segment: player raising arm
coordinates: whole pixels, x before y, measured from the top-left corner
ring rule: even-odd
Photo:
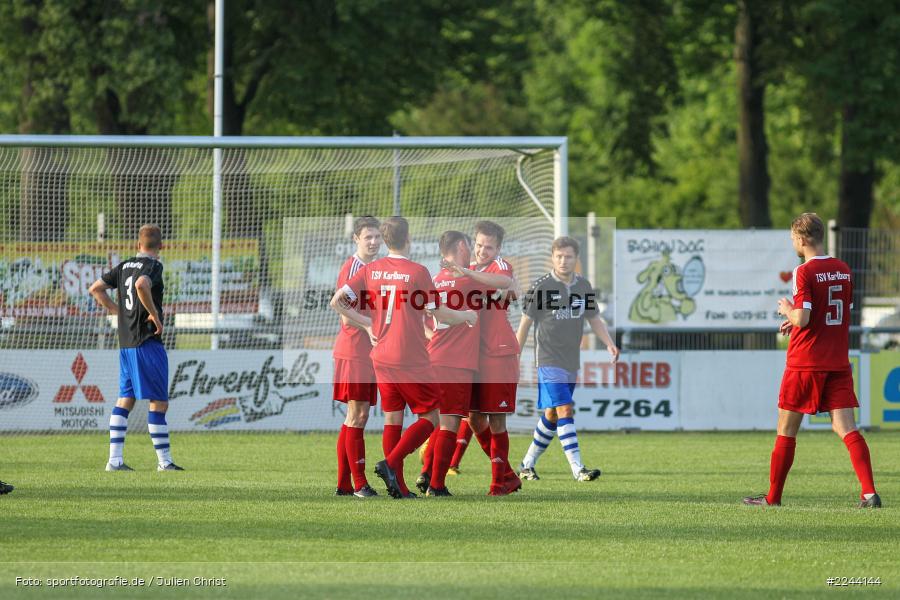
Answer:
[[[172,461],[166,414],[168,407],[168,364],[166,352],[161,339],[162,330],[163,266],[158,258],[162,245],[161,229],[155,225],[144,225],[139,229],[138,254],[119,264],[92,284],[90,292],[99,304],[118,317],[118,330],[120,345],[120,386],[119,397],[110,417],[110,453],[106,471],[132,471],[123,461],[123,450],[127,427],[127,418],[137,399],[149,400],[148,428],[158,459],[158,471],[179,471],[184,470]],[[108,289],[117,289],[118,303],[113,302],[107,293]]]
[[[527,294],[517,335],[519,346],[524,348],[531,325],[536,322],[536,342],[535,357],[538,368],[538,409],[545,409],[534,431],[533,440],[520,466],[520,478],[528,480],[540,479],[535,470],[536,463],[558,431],[561,445],[568,460],[574,478],[578,481],[592,481],[601,475],[600,469],[587,469],[582,462],[574,420],[574,402],[573,395],[580,366],[580,347],[586,318],[592,330],[606,346],[613,363],[617,361],[619,352],[600,317],[593,288],[587,280],[575,272],[579,251],[579,243],[571,237],[560,237],[553,241],[551,248],[552,271],[537,280]]]
[[[427,310],[431,310],[438,319],[451,325],[467,321],[474,325],[477,320],[476,313],[451,310],[438,304],[438,297],[427,268],[409,259],[410,242],[408,221],[401,217],[390,217],[382,223],[380,229],[389,254],[366,265],[335,293],[330,305],[337,311],[354,322],[368,324],[368,333],[376,342],[371,355],[385,418],[385,427],[382,440],[385,459],[376,465],[375,471],[385,482],[389,494],[394,498],[415,497],[407,488],[403,476],[403,460],[429,437],[438,421],[439,389],[436,385],[427,350],[423,322]],[[402,434],[403,414],[407,406],[419,419]],[[355,300],[360,307],[368,308],[370,317],[362,315],[351,305]]]
[[[881,500],[875,491],[869,448],[855,424],[854,409],[859,406],[854,390],[852,372],[849,362],[849,312],[852,308],[853,279],[850,269],[845,263],[824,253],[824,223],[815,213],[804,213],[794,220],[791,227],[791,238],[794,249],[805,262],[793,270],[793,299],[782,298],[778,303],[778,312],[786,318],[780,329],[782,333],[790,336],[785,369],[779,393],[777,435],[770,462],[770,485],[768,494],[744,498],[744,504],[759,506],[780,505],[785,482],[793,461],[797,436],[804,414],[830,412],[833,430],[841,437],[849,452],[852,465],[861,484],[860,508],[881,507]]]

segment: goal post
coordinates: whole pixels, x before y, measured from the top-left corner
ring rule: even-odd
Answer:
[[[166,344],[171,354],[170,391],[181,403],[172,402],[173,420],[192,426],[217,422],[224,428],[308,429],[284,403],[309,392],[294,380],[275,390],[275,380],[296,375],[287,364],[285,373],[266,373],[266,357],[284,348],[326,352],[336,330],[336,318],[330,314],[311,324],[293,316],[296,286],[333,288],[340,252],[352,253],[345,223],[353,216],[389,217],[396,209],[411,222],[424,262],[431,260],[441,228],[456,228],[469,233],[477,220],[490,218],[508,230],[503,246],[523,286],[546,269],[550,239],[568,232],[567,140],[563,137],[252,137],[0,135],[0,204],[6,217],[0,225],[0,431],[49,430],[103,430],[117,392],[116,322],[102,313],[86,291],[92,281],[115,261],[133,254],[137,229],[143,221],[160,224],[164,237]],[[228,381],[232,373],[253,379],[236,392]],[[215,179],[221,186],[221,202],[214,202]],[[214,149],[221,151],[221,169],[216,173]],[[268,398],[258,390],[268,376]],[[247,403],[261,403],[245,411]]]

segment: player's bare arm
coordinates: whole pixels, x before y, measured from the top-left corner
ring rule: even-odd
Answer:
[[[465,310],[463,311],[451,309],[447,306],[441,305],[436,308],[432,311],[433,315],[441,322],[451,326],[458,325],[465,323],[471,326],[476,324],[478,316],[476,312],[472,310]]]
[[[365,324],[353,321],[352,321],[347,317],[343,315],[340,315],[342,325],[354,327],[364,330],[366,329]]]
[[[610,335],[607,327],[603,320],[599,317],[588,318],[588,322],[592,330],[600,339],[605,345],[611,357],[611,362],[616,363],[618,359],[620,352]]]
[[[782,336],[786,336],[790,335],[790,333],[793,327],[790,321],[786,320],[781,323],[779,328],[779,332],[780,332]]]
[[[352,307],[348,296],[343,288],[336,291],[330,302],[330,306],[352,325],[361,328],[367,332],[373,345],[378,341],[372,329],[372,320],[368,317],[360,313]]]
[[[533,323],[533,319],[523,314],[520,321],[518,329],[516,334],[517,340],[520,350],[525,347],[529,331]]]
[[[782,297],[778,302],[778,313],[785,317],[790,325],[795,327],[802,328],[806,326],[809,322],[811,309],[799,308],[795,308],[792,302],[787,298]],[[785,327],[783,323],[782,329]]]
[[[97,279],[91,286],[89,290],[91,295],[94,297],[98,304],[104,308],[112,315],[118,315],[118,306],[110,297],[107,292],[108,289],[112,289],[101,279]]]
[[[469,277],[481,285],[491,288],[501,290],[505,290],[511,287],[514,282],[513,278],[505,275],[493,273],[487,273],[471,269],[455,263],[449,260],[442,260],[441,266],[449,270],[457,277]]]
[[[163,325],[152,298],[151,289],[151,282],[149,276],[143,275],[137,279],[135,286],[138,297],[140,301],[149,314],[148,320],[155,325],[155,335],[161,335],[163,331]]]

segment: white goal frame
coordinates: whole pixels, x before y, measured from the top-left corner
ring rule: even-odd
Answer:
[[[405,137],[401,136],[379,137],[249,136],[112,136],[90,135],[10,135],[0,135],[0,147],[82,147],[105,148],[210,148],[217,151],[226,148],[271,149],[459,149],[474,148],[497,149],[528,149],[551,150],[553,154],[553,215],[549,214],[525,182],[521,173],[521,160],[517,167],[517,179],[527,194],[554,226],[554,238],[568,234],[568,141],[566,137],[528,136],[484,137]],[[213,193],[211,277],[211,308],[214,331],[218,328],[220,317],[222,214],[220,160],[215,160],[211,176],[213,180]],[[213,334],[212,350],[218,347],[218,336]]]

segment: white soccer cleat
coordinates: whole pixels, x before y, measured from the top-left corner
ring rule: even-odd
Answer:
[[[107,463],[105,471],[109,472],[122,471],[132,471],[134,470],[123,462],[117,465],[113,465],[112,463]]]
[[[578,473],[574,475],[575,480],[580,482],[591,481],[595,480],[601,476],[601,469],[589,469],[583,466]]]

